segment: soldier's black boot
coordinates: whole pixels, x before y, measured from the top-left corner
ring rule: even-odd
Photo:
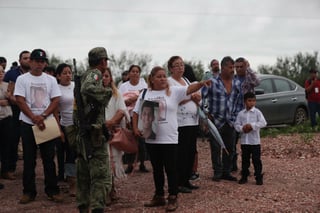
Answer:
[[[79,213],[89,213],[89,208],[85,206],[81,205],[83,206],[80,206],[78,207],[79,211]]]
[[[90,212],[95,213],[104,213],[104,209],[100,208],[96,208],[98,209],[94,209]]]
[[[255,177],[256,181],[256,185],[263,185],[263,174],[259,175],[258,175]]]

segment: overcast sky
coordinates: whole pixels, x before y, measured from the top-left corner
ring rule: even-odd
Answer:
[[[220,59],[229,54],[234,58],[242,56],[249,60],[253,69],[262,64],[273,65],[278,57],[292,56],[299,52],[310,52],[319,51],[320,47],[320,0],[314,0],[175,0],[134,0],[56,0],[52,1],[36,0],[0,0],[0,39],[1,43],[0,55],[7,58],[9,66],[14,60],[18,60],[18,56],[21,51],[42,48],[48,52],[64,59],[77,58],[77,60],[85,60],[90,49],[97,46],[104,46],[108,52],[117,55],[122,51],[127,51],[152,55],[154,65],[162,65],[173,55],[179,55],[186,60],[201,60],[207,66],[211,59],[215,58]]]

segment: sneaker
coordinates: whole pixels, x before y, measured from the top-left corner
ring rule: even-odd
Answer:
[[[192,190],[189,188],[183,186],[179,186],[178,189],[179,192],[182,193],[192,193]]]
[[[191,178],[190,176],[189,180],[197,180],[199,178],[199,174],[197,173],[192,173]]]
[[[141,166],[140,164],[139,170],[140,172],[144,172],[145,173],[149,172],[149,169],[148,171],[143,163]]]
[[[3,179],[12,180],[16,180],[16,177],[14,173],[12,172],[5,172],[7,173],[3,173],[2,176]]]
[[[177,196],[178,195],[169,195],[168,200],[168,204],[166,208],[166,211],[169,212],[175,211],[178,207]]]
[[[20,204],[26,204],[31,202],[35,200],[35,197],[27,194],[23,194],[23,195],[20,200],[20,202],[19,200]]]
[[[158,195],[154,195],[151,201],[148,202],[143,205],[146,207],[151,207],[164,206],[166,203],[164,196]]]
[[[128,174],[132,173],[133,169],[133,166],[131,165],[127,165],[129,166],[125,169],[125,173]]]
[[[59,194],[55,194],[53,195],[48,195],[48,200],[55,202],[63,202],[63,197]]]
[[[199,188],[199,186],[194,185],[189,182],[185,185],[184,186],[192,190],[200,189]]]
[[[229,175],[224,175],[220,178],[222,179],[230,181],[237,181],[237,178],[233,176]]]
[[[247,177],[242,177],[239,181],[238,183],[240,184],[244,184],[248,182],[248,181]]]

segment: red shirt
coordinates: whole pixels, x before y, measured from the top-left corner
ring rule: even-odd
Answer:
[[[307,94],[307,100],[310,102],[320,102],[320,80],[316,78],[314,86]],[[305,88],[308,88],[310,86],[311,82],[311,80],[309,79],[305,81]]]

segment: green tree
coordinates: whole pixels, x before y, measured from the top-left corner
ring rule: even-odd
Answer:
[[[283,76],[295,81],[296,82],[302,86],[304,86],[304,81],[308,78],[309,74],[308,74],[310,69],[313,68],[319,69],[319,61],[318,52],[310,53],[306,53],[304,54],[300,52],[298,53],[292,57],[283,57],[277,58],[277,62],[274,66],[262,65],[261,64],[258,68],[258,72],[266,74],[271,74]]]
[[[119,77],[123,71],[128,70],[131,65],[135,64],[140,66],[142,71],[141,74],[142,76],[150,72],[150,64],[152,60],[152,56],[148,54],[141,54],[132,52],[122,51],[118,58],[116,55],[112,54],[111,53],[110,58],[109,67],[110,67],[114,77]]]

